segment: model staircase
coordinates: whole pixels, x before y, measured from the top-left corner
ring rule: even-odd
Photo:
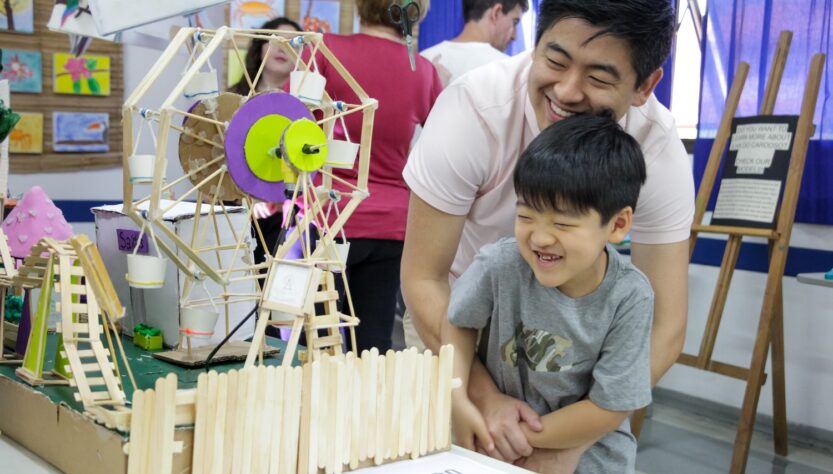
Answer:
[[[62,242],[55,271],[56,279],[61,300],[58,308],[63,318],[57,332],[62,333],[64,346],[61,356],[69,363],[66,369],[73,373],[69,383],[78,390],[74,397],[87,408],[103,405],[124,405],[126,397],[120,379],[116,374],[116,366],[110,352],[105,347],[101,339],[103,329],[101,324],[102,314],[89,282],[71,244]]]

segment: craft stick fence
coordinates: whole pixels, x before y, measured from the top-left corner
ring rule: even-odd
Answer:
[[[325,356],[302,367],[262,366],[219,374],[214,371],[199,376],[196,390],[171,391],[171,379],[176,384],[174,374],[158,380],[155,389],[134,392],[129,451],[128,473],[170,473],[173,454],[183,448],[172,440],[174,425],[188,419],[179,414],[192,413],[194,426],[192,473],[281,473],[290,474],[337,473],[424,455],[450,448],[451,392],[457,382],[452,379],[453,347],[444,346],[437,357],[429,351],[420,354],[416,349],[381,354],[375,349],[357,357],[353,354]]]

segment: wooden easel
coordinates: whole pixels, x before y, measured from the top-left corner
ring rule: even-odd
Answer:
[[[765,368],[768,351],[772,348],[772,383],[774,411],[774,441],[776,454],[786,456],[788,451],[786,417],[782,282],[800,185],[802,179],[808,143],[814,128],[812,121],[818,94],[825,55],[820,53],[813,56],[803,98],[782,199],[773,230],[745,227],[703,225],[702,221],[712,192],[722,157],[731,133],[731,126],[750,66],[742,61],[739,66],[721,120],[697,196],[690,243],[690,257],[693,253],[699,232],[727,235],[728,239],[699,352],[695,355],[682,353],[677,362],[686,365],[746,381],[745,395],[735,441],[730,472],[741,473],[745,471],[761,388],[766,381]],[[750,367],[742,367],[712,360],[714,345],[742,241],[745,236],[766,238],[769,243],[769,268]],[[780,35],[775,58],[770,71],[760,115],[772,115],[792,36],[791,32],[785,31]]]

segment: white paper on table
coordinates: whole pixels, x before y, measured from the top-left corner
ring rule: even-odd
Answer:
[[[487,465],[453,452],[443,452],[413,460],[407,460],[389,464],[351,471],[355,474],[504,474],[504,472]]]

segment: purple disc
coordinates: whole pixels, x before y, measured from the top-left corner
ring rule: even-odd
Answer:
[[[279,92],[271,92],[254,96],[239,108],[230,121],[225,138],[225,150],[230,176],[242,191],[254,197],[269,202],[280,202],[286,199],[284,193],[285,186],[283,182],[271,182],[260,179],[250,169],[246,160],[244,147],[247,134],[256,121],[267,115],[276,114],[284,116],[294,121],[302,118],[315,119],[302,101],[287,93]]]

